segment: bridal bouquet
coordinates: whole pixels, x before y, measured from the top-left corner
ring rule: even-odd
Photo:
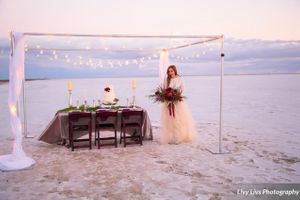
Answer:
[[[155,93],[148,96],[151,99],[156,103],[165,102],[167,103],[169,111],[169,115],[175,117],[175,103],[179,101],[183,101],[184,97],[185,98],[187,97],[182,96],[182,92],[180,90],[169,87],[165,89],[164,88],[160,86],[155,91]]]

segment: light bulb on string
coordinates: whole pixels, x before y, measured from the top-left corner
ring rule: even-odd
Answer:
[[[118,59],[117,63],[119,66],[120,67],[121,67],[121,63]]]

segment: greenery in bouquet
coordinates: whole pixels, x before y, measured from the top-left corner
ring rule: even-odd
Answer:
[[[170,103],[174,103],[179,101],[183,101],[183,99],[187,98],[184,96],[182,96],[182,94],[181,90],[174,88],[169,87],[165,89],[163,87],[159,86],[160,87],[157,87],[153,94],[149,95],[148,97],[155,103],[161,103],[165,102]]]
[[[168,106],[170,116],[176,117],[175,116],[175,103],[181,101],[183,101],[186,97],[182,95],[182,91],[178,89],[169,87],[167,88],[166,89],[160,86],[153,92],[155,93],[148,96],[154,103],[161,103],[166,102]]]

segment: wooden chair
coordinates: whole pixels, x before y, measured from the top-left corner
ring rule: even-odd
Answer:
[[[95,123],[95,146],[97,141],[98,141],[98,149],[100,149],[100,146],[112,145],[116,145],[114,146],[117,147],[117,130],[118,116],[117,111],[107,110],[100,110],[96,112]],[[100,134],[100,130],[103,130],[114,131],[114,136],[108,137],[101,137]],[[101,140],[114,140],[114,142],[113,144],[109,143],[105,144],[101,144]]]
[[[83,112],[71,112],[68,114],[69,124],[69,137],[70,145],[73,152],[74,150],[74,148],[89,147],[89,149],[92,149],[92,126],[91,113]],[[74,135],[76,132],[81,132],[81,134],[85,132],[88,134],[88,138],[86,139],[73,139],[75,138]],[[89,141],[89,145],[81,146],[75,146],[74,143],[78,142],[82,142],[84,141]]]
[[[125,148],[127,144],[134,144],[138,143],[141,145],[142,145],[143,137],[142,131],[143,119],[143,110],[133,110],[125,109],[122,111],[121,120],[121,124],[120,143],[121,143],[123,139],[124,145]],[[131,131],[133,129],[135,129],[135,132],[132,134],[129,135],[131,136],[125,135],[130,133],[127,132],[130,127]],[[132,143],[127,143],[126,139],[132,139],[135,141]],[[138,133],[139,131],[139,134],[135,134]]]

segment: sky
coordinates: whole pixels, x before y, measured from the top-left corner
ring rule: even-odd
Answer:
[[[207,1],[199,0],[153,0],[149,1],[143,0],[130,0],[126,1],[116,0],[107,1],[95,0],[25,0],[0,0],[0,79],[8,79],[8,55],[9,49],[8,30],[23,32],[63,33],[102,34],[185,35],[214,35],[225,34],[225,72],[230,73],[300,73],[300,0],[211,0]],[[105,75],[121,76],[140,75],[157,75],[158,72],[154,54],[141,56],[146,58],[151,57],[151,62],[143,63],[143,67],[133,61],[141,57],[140,52],[136,52],[130,56],[132,59],[121,57],[104,60],[103,55],[97,57],[89,55],[84,56],[86,60],[92,59],[92,63],[104,62],[103,66],[74,67],[76,57],[83,55],[82,53],[70,53],[70,62],[57,61],[49,62],[51,55],[46,53],[37,57],[38,52],[28,52],[26,56],[26,76],[30,78],[43,77],[54,77],[82,76],[89,77]],[[174,52],[171,61],[183,67],[182,74],[215,74],[219,65],[219,56],[215,53],[219,51],[219,47],[214,44],[201,49],[191,49],[184,52]],[[28,43],[48,46],[49,41],[35,38],[28,38]],[[84,37],[68,43],[74,45],[86,45]],[[120,60],[124,62],[118,69],[117,64]],[[111,62],[115,64],[111,67],[104,67]],[[132,41],[125,44],[129,46],[137,41]],[[197,52],[201,54],[200,58],[195,59]],[[58,52],[60,58],[67,54]],[[66,40],[56,45],[65,44]],[[181,59],[176,59],[178,55]],[[128,65],[124,64],[128,61]]]

